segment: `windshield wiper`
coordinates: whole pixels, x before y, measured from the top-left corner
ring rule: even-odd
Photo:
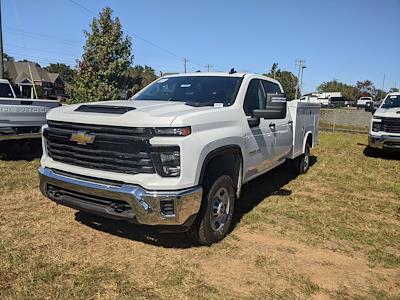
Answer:
[[[190,102],[185,102],[184,104],[189,106],[196,107],[213,106],[214,106],[215,103],[220,103],[218,102],[200,102],[192,101]]]

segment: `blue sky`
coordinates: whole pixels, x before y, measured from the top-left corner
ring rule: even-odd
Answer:
[[[132,37],[133,43],[134,64],[147,64],[161,72],[183,72],[183,56],[188,59],[188,71],[203,70],[208,63],[214,71],[224,71],[234,67],[239,71],[262,73],[269,69],[273,62],[278,62],[281,68],[297,73],[295,59],[305,59],[307,68],[304,73],[304,91],[313,91],[320,82],[337,79],[353,85],[358,80],[371,79],[378,89],[382,87],[383,74],[386,74],[385,90],[400,83],[400,0],[306,0],[302,1],[290,0],[271,1],[265,0],[188,0],[184,1],[174,0],[119,1],[92,0],[2,0],[3,39],[5,51],[19,60],[23,58],[37,61],[44,66],[51,62],[62,62],[75,66],[75,60],[81,57],[85,40],[83,30],[88,30],[94,12],[98,13],[106,5],[114,9],[114,15],[119,17],[126,33]]]

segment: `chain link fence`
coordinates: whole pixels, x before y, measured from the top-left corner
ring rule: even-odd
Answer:
[[[371,118],[371,113],[365,111],[360,109],[346,108],[341,109],[321,109],[320,120],[320,130],[329,131],[364,133],[368,132],[369,125]]]

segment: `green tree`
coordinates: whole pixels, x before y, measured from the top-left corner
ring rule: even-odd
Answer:
[[[377,101],[382,99],[385,98],[386,94],[386,92],[380,89],[376,89],[375,100]]]
[[[278,63],[274,63],[271,67],[271,69],[268,73],[263,75],[276,79],[281,83],[281,84],[288,100],[293,100],[295,97],[296,89],[298,81],[297,77],[291,72],[289,71],[283,71],[280,69],[278,69]]]
[[[341,92],[344,98],[348,100],[356,100],[359,92],[357,88],[354,86],[343,83],[335,79],[334,80],[326,82],[324,82],[317,87],[317,91],[320,93],[325,92]]]
[[[399,92],[399,89],[397,88],[392,88],[391,87],[390,92]]]
[[[375,87],[371,81],[369,80],[365,80],[363,81],[357,81],[356,86],[358,90],[358,95],[359,97],[366,96],[370,96],[372,97],[376,95]]]
[[[112,19],[112,11],[109,7],[105,7],[99,15],[99,18],[94,18],[91,25],[91,32],[84,31],[87,40],[84,49],[82,60],[78,62],[78,72],[74,84],[71,102],[86,102],[91,101],[114,100],[120,98],[125,87],[125,83],[126,73],[132,62],[133,57],[131,54],[131,39],[123,34],[121,23],[118,18]]]
[[[131,67],[127,70],[126,75],[126,90],[129,91],[129,94],[134,94],[152,82],[156,79],[157,79],[157,75],[155,74],[155,70],[149,66],[145,65],[146,66],[136,65],[135,67]]]
[[[76,74],[76,71],[71,68],[67,65],[62,63],[54,63],[56,64],[50,63],[45,69],[50,72],[53,73],[59,73],[63,81],[68,83],[71,84],[74,82]]]

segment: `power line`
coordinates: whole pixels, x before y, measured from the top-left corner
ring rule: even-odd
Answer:
[[[64,44],[71,46],[77,46],[82,47],[82,43],[76,40],[63,39],[58,37],[41,33],[30,31],[23,30],[16,28],[6,26],[4,30],[6,32],[8,32],[12,34],[16,34],[29,37],[35,38],[38,36],[43,38],[41,39],[43,39]]]
[[[131,32],[127,30],[125,30],[125,32],[132,36],[133,36],[140,40],[166,53],[179,59],[185,60],[186,59],[186,64],[188,60],[184,57],[181,55],[175,53],[145,38],[140,35]],[[68,0],[68,1],[77,6],[81,8],[87,12],[97,17],[98,15],[97,13],[90,9],[86,7],[77,1],[73,0]],[[201,66],[205,63],[197,64],[195,60],[194,62],[191,58],[192,63],[200,67],[203,67]]]
[[[69,65],[73,65],[77,62],[68,61],[65,61],[57,59],[51,60],[51,59],[35,56],[28,56],[24,54],[9,52],[8,54],[21,60],[26,59],[33,59],[36,61],[43,63],[64,63]]]
[[[13,47],[23,49],[37,51],[52,54],[62,55],[70,57],[71,55],[71,53],[54,52],[55,51],[41,49],[28,47],[18,45],[7,43],[6,42],[6,46],[9,47]]]

